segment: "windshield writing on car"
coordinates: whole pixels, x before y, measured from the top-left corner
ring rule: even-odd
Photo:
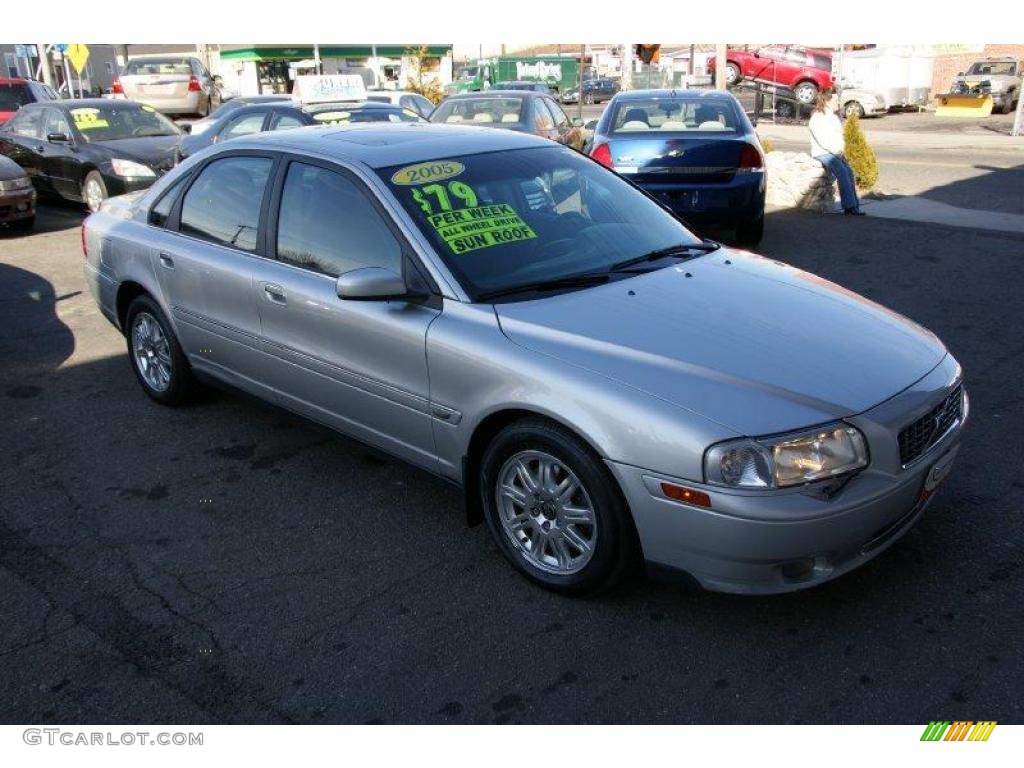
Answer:
[[[453,157],[381,169],[378,173],[468,292],[473,295],[610,270],[613,265],[659,249],[700,242],[680,222],[622,178],[566,147],[542,147]]]
[[[95,107],[80,107],[71,109],[70,113],[76,127],[88,142],[99,142],[129,138],[136,138],[179,135],[181,132],[174,124],[150,107],[145,105],[124,105],[108,106],[104,105]]]

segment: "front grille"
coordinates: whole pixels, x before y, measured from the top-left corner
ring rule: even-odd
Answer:
[[[898,436],[901,464],[907,466],[918,458],[937,442],[962,415],[962,385],[959,385],[938,405],[926,414],[902,429]]]

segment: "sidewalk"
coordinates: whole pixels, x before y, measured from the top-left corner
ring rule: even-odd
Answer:
[[[863,200],[861,204],[868,216],[897,219],[939,224],[946,226],[969,228],[1024,234],[1024,215],[1018,214],[963,208],[917,196],[909,196],[886,200]]]
[[[975,131],[959,133],[940,133],[917,131],[898,131],[872,130],[869,135],[869,141],[873,147],[897,147],[918,150],[927,150],[931,149],[944,150],[950,149],[965,150],[1004,151],[1024,153],[1024,136],[1015,137],[987,131]],[[784,125],[762,122],[757,125],[756,130],[761,139],[771,139],[775,141],[808,143],[808,128],[804,125]]]

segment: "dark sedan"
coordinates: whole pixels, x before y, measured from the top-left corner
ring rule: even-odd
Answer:
[[[253,104],[236,109],[218,118],[212,116],[203,122],[207,124],[201,132],[194,131],[181,137],[177,151],[179,160],[189,156],[208,146],[223,141],[259,132],[281,130],[317,124],[341,124],[359,122],[426,122],[418,113],[390,103],[370,102],[344,102],[301,105],[289,100]]]
[[[9,157],[24,169],[40,193],[86,203],[91,210],[96,211],[105,198],[147,188],[174,164],[174,151],[182,130],[151,107],[126,100],[77,99],[29,104],[22,107],[14,117],[0,128],[0,154]]]
[[[614,80],[607,78],[584,80],[582,84],[583,104],[594,104],[611,99],[620,89],[619,84]],[[561,98],[562,103],[577,103],[580,98],[580,87],[573,87],[565,92]]]
[[[36,193],[30,180],[22,168],[10,159],[0,156],[0,225],[6,224],[14,230],[27,231],[33,227],[35,220]]]
[[[430,116],[430,122],[500,128],[537,135],[578,148],[582,147],[581,120],[571,120],[551,96],[534,91],[495,91],[484,93],[472,93],[449,96],[442,101]]]
[[[737,242],[748,247],[758,244],[763,234],[766,185],[764,156],[753,127],[736,98],[724,91],[650,90],[619,93],[611,100],[597,124],[589,153],[598,161],[634,182],[698,230],[704,224],[717,224],[735,228]]]

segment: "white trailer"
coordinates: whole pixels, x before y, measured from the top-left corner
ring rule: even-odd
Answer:
[[[913,106],[922,107],[930,102],[935,51],[930,46],[897,46],[893,45],[853,51],[848,50],[833,56],[833,74],[837,81],[844,83],[848,87],[861,89],[877,93],[883,97],[888,108]]]

